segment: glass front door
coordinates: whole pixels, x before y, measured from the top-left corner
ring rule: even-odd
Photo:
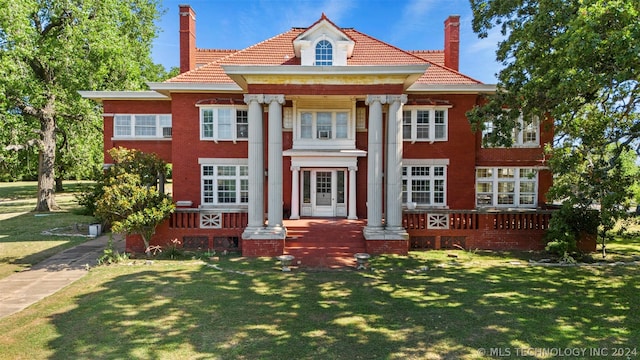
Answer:
[[[346,171],[339,169],[309,169],[307,170],[302,170],[301,179],[302,184],[301,189],[302,200],[301,211],[301,216],[325,217],[346,216],[346,205],[345,201],[346,187]]]

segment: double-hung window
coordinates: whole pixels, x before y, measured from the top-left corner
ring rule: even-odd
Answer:
[[[161,137],[170,138],[172,134],[172,116],[169,114],[116,114],[114,117],[114,138],[159,138]]]
[[[200,136],[201,140],[227,141],[248,140],[248,113],[246,108],[241,108],[230,106],[221,106],[217,107],[200,107]]]
[[[221,165],[203,164],[201,177],[202,185],[202,205],[239,205],[248,203],[248,165],[219,164]]]
[[[540,141],[539,137],[540,133],[539,117],[535,116],[525,119],[521,115],[517,120],[515,128],[511,130],[512,144],[513,147],[535,147],[539,145]],[[483,143],[483,147],[491,147],[486,138],[496,130],[491,120],[484,123],[484,129],[482,133]]]
[[[403,140],[415,142],[418,141],[447,141],[448,113],[448,108],[432,107],[417,107],[405,106],[403,113]]]
[[[442,165],[412,165],[410,166],[403,166],[402,173],[402,193],[403,203],[416,203],[417,205],[434,206],[446,206],[446,166]]]
[[[537,171],[532,168],[476,168],[476,205],[482,207],[486,206],[505,207],[535,207],[537,196]]]
[[[302,111],[300,114],[300,128],[299,137],[302,139],[326,140],[337,139],[347,139],[349,136],[349,111]]]

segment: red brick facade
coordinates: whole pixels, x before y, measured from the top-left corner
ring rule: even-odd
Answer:
[[[165,245],[174,239],[192,249],[228,249],[241,251],[244,256],[276,256],[286,252],[286,233],[264,222],[267,233],[249,232],[253,220],[266,221],[271,197],[282,198],[282,217],[319,216],[321,177],[331,175],[333,216],[367,220],[368,214],[402,210],[402,224],[376,238],[377,227],[367,233],[366,251],[372,254],[391,253],[405,254],[410,250],[457,246],[478,249],[541,249],[549,213],[538,211],[546,205],[545,195],[552,183],[552,176],[546,168],[543,148],[554,136],[547,123],[541,124],[536,146],[505,148],[483,148],[481,133],[473,133],[465,113],[482,101],[482,96],[496,89],[458,73],[459,49],[459,17],[451,17],[445,21],[445,45],[443,51],[416,53],[405,52],[350,29],[340,29],[324,17],[307,29],[296,28],[252,47],[227,55],[223,51],[204,66],[196,67],[196,54],[206,53],[195,46],[195,12],[188,6],[180,6],[181,75],[162,83],[151,85],[152,91],[141,95],[136,93],[96,94],[87,96],[101,101],[104,107],[105,164],[111,162],[107,152],[110,148],[122,146],[155,153],[173,165],[173,199],[181,206],[171,219],[157,229],[152,244]],[[389,146],[397,146],[389,132],[420,131],[434,132],[433,119],[409,123],[408,112],[391,113],[392,102],[402,98],[401,109],[425,109],[432,115],[437,108],[444,117],[444,137],[428,141],[405,138],[398,150],[402,163],[430,167],[415,184],[432,196],[443,181],[445,190],[437,207],[422,201],[416,210],[405,209],[405,204],[387,204],[386,194],[400,189],[388,184],[409,175],[384,173],[399,159],[389,156]],[[535,169],[535,201],[513,213],[506,206],[488,207],[477,206],[477,168],[500,169]],[[224,206],[224,179],[205,183],[202,164],[249,164],[249,184],[258,179],[264,181],[264,194],[249,193],[249,205],[232,196],[233,205]],[[166,137],[126,138],[115,136],[113,118],[119,114],[171,114],[171,135]],[[210,118],[212,128],[206,128],[203,111],[218,106],[248,112],[249,134],[261,125],[262,138],[202,139],[203,131],[222,131],[223,120]],[[343,142],[318,141],[312,133],[303,134],[303,117],[318,113],[331,114],[337,111],[348,115]],[[315,33],[332,33],[348,46],[334,49],[333,58],[346,64],[318,71],[307,63],[305,41],[313,44]],[[379,121],[370,101],[375,97],[382,99],[381,132],[382,152],[371,151],[369,142],[375,134],[371,121]],[[277,137],[282,140],[282,178],[274,183],[266,178]],[[383,177],[382,204],[377,204],[368,190],[377,176]],[[248,104],[254,93],[260,100],[274,94],[285,100],[277,104],[266,101],[260,103],[260,114]],[[127,248],[133,251],[144,251],[140,238],[128,237]],[[251,141],[257,141],[264,154],[249,153]],[[251,212],[251,201],[264,207],[264,215]],[[280,134],[268,134],[275,120],[282,124]],[[443,180],[430,180],[430,172],[441,172],[447,171]],[[384,214],[383,227],[394,221],[393,214]],[[227,192],[247,185],[239,180]],[[234,122],[226,130],[235,134]],[[337,130],[335,119],[330,135]],[[391,118],[398,123],[390,127]],[[348,147],[335,148],[340,143]]]

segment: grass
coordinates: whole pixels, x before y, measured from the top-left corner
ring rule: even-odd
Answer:
[[[592,348],[633,347],[640,343],[640,317],[636,311],[640,306],[640,269],[636,266],[565,267],[516,266],[507,264],[492,266],[459,265],[435,266],[443,262],[428,253],[413,253],[408,257],[377,257],[371,263],[375,270],[361,271],[317,271],[281,273],[273,259],[250,259],[228,256],[213,265],[198,261],[155,261],[149,265],[143,262],[95,268],[87,276],[60,292],[19,313],[0,321],[0,353],[12,359],[124,358],[133,359],[314,359],[318,358],[335,359],[474,359],[483,358],[477,349],[558,348]]]
[[[462,251],[411,252],[409,256],[378,256],[371,259],[369,270],[280,272],[277,261],[270,258],[249,259],[233,255],[220,255],[215,263],[189,258],[181,260],[132,260],[127,263],[93,268],[86,276],[55,294],[20,312],[0,320],[0,357],[14,359],[399,359],[478,359],[510,353],[513,357],[520,348],[540,350],[529,358],[552,358],[543,354],[543,349],[599,349],[628,348],[631,358],[637,358],[640,344],[640,297],[640,268],[636,265],[611,265],[568,267],[530,266],[527,259],[544,256],[537,253]],[[640,254],[640,236],[621,236],[609,245],[608,249],[621,259],[632,259]]]
[[[0,278],[4,278],[12,273],[26,269],[58,252],[87,240],[87,237],[73,236],[47,235],[42,232],[51,231],[58,234],[63,233],[71,234],[86,229],[86,225],[93,222],[93,218],[79,214],[79,208],[73,195],[82,189],[84,182],[71,182],[65,183],[66,191],[56,195],[56,200],[63,210],[49,213],[38,213],[32,212],[36,204],[35,196],[37,188],[35,182],[16,182],[14,183],[0,183]]]

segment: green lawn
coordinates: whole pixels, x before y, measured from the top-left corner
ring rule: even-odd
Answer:
[[[529,265],[528,259],[545,257],[545,254],[525,252],[431,251],[411,253],[407,256],[381,256],[372,258],[369,271],[302,271],[298,269],[284,274],[272,258],[249,259],[229,254],[209,263],[187,257],[183,260],[132,260],[122,264],[92,268],[85,277],[55,294],[18,313],[0,320],[0,358],[15,359],[454,359],[496,358],[527,349],[531,358],[551,358],[549,351],[584,349],[587,354],[606,349],[611,359],[614,349],[629,349],[626,354],[639,359],[640,335],[640,267],[636,265],[608,265],[569,267]],[[633,232],[611,244],[609,261],[634,260],[640,253],[640,236]],[[23,213],[43,228],[51,227],[57,216],[39,217]],[[0,240],[17,239],[18,234],[12,233]],[[44,237],[41,242],[50,243],[61,240]],[[25,228],[39,233],[34,224]],[[4,233],[6,221],[11,219],[0,221]],[[568,359],[589,356],[562,356]],[[77,216],[67,212],[60,217]]]
[[[39,214],[31,211],[35,208],[36,182],[15,182],[13,183],[0,183],[0,278],[6,277],[14,272],[23,270],[42,260],[47,258],[58,252],[87,240],[87,237],[50,235],[42,233],[48,231],[58,234],[65,233],[85,233],[86,226],[94,221],[92,217],[78,214],[79,208],[73,194],[80,190],[86,183],[76,182],[65,183],[66,191],[57,195],[56,200],[63,210],[45,214]]]
[[[377,258],[372,261],[373,271],[317,271],[281,273],[272,259],[245,259],[237,257],[223,257],[215,266],[198,261],[159,261],[95,268],[84,278],[62,291],[19,313],[0,321],[0,354],[13,359],[309,359],[481,359],[478,349],[512,351],[523,348],[597,348],[632,347],[640,345],[640,297],[640,270],[638,266],[546,267],[507,264],[484,266],[462,263],[456,265],[433,258],[430,253],[413,253],[410,257]]]

